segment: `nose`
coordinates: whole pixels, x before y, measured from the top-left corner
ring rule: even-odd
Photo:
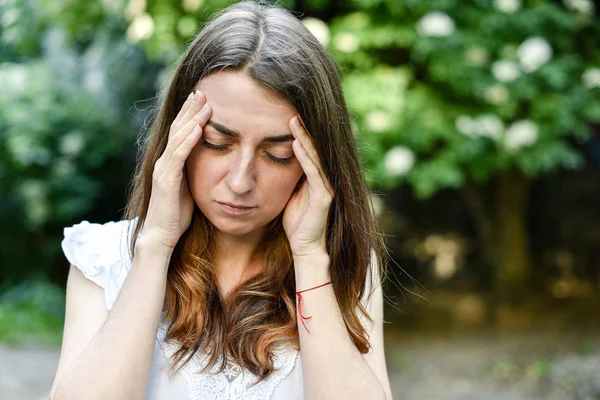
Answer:
[[[228,171],[226,178],[226,184],[233,193],[240,196],[251,192],[255,187],[255,163],[253,153],[240,151],[236,155]]]

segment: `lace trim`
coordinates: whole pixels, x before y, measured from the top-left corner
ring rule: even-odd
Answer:
[[[200,373],[203,367],[207,365],[208,356],[197,353],[183,366],[179,372],[184,378],[190,400],[212,399],[217,400],[269,400],[274,390],[285,377],[289,375],[295,364],[299,351],[292,349],[284,349],[274,352],[273,359],[275,370],[263,381],[255,385],[258,376],[240,368],[241,373],[230,382],[231,376],[226,374],[227,370],[217,374],[222,359],[220,355],[217,364],[205,373]],[[168,361],[179,348],[176,344],[164,342],[168,328],[168,324],[162,324],[158,331],[158,340]]]

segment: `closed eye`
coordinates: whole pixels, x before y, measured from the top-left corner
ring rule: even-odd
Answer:
[[[224,150],[229,146],[227,145],[218,145],[212,144],[204,140],[201,143],[203,146],[213,150]]]
[[[209,149],[216,151],[221,151],[225,150],[230,146],[229,144],[223,145],[219,145],[213,144],[204,140],[203,140],[199,143],[203,146]],[[291,163],[293,157],[284,158],[276,157],[269,153],[267,153],[268,158],[274,162],[279,164],[286,165]]]

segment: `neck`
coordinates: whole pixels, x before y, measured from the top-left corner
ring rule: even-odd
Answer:
[[[220,289],[222,295],[225,296],[237,286],[257,273],[262,269],[262,259],[259,249],[262,233],[254,233],[243,236],[235,236],[226,234],[219,232],[216,236],[215,247],[213,255],[213,263],[215,267]]]

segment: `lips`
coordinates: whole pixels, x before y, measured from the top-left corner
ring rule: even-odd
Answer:
[[[231,217],[240,217],[252,214],[255,207],[250,207],[243,205],[232,203],[225,203],[217,202],[222,213],[223,213]]]
[[[218,203],[229,206],[229,207],[241,209],[247,209],[254,208],[254,207],[242,205],[237,204],[233,203],[222,202],[218,202]]]

